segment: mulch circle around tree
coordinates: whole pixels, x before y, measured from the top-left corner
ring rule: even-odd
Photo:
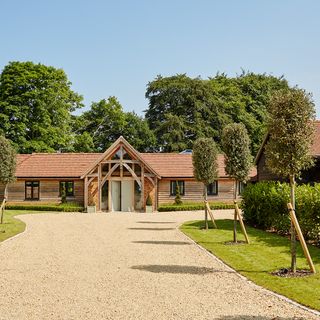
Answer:
[[[224,242],[225,245],[241,245],[246,244],[246,242],[241,240],[239,240],[236,242],[232,241]]]
[[[288,278],[295,278],[309,276],[313,274],[310,270],[304,269],[297,269],[295,273],[290,270],[292,269],[286,268],[282,268],[271,273],[271,275]]]

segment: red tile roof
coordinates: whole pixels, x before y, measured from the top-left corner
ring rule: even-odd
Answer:
[[[159,153],[142,153],[141,155],[144,160],[162,177],[176,177],[174,178],[183,177],[193,177],[193,173],[192,154]],[[224,168],[224,155],[218,155],[218,171],[219,177],[225,177],[226,175]]]
[[[73,177],[80,177],[84,171],[94,163],[101,155],[100,153],[34,153],[29,155],[21,154],[17,155],[17,162],[16,177],[42,178],[49,177],[66,177],[64,178]]]
[[[57,177],[62,178],[79,178],[99,160],[102,154],[100,153],[34,153],[29,155],[21,154],[17,156],[17,164],[16,177],[21,178],[53,178]],[[193,176],[192,154],[160,153],[140,153],[140,155],[145,162],[162,178],[168,177],[177,178],[189,178]],[[219,177],[225,177],[227,176],[224,169],[224,155],[218,155],[218,171]],[[250,175],[252,177],[256,175],[255,169],[253,169]]]

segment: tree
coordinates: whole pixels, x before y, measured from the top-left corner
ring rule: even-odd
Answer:
[[[158,144],[160,150],[169,151],[173,150],[178,151],[191,147],[196,138],[205,137],[213,138],[217,145],[221,147],[221,137],[223,129],[228,123],[243,123],[247,129],[251,142],[251,151],[254,155],[260,147],[266,128],[266,107],[272,95],[276,90],[288,88],[287,81],[281,77],[279,78],[264,74],[256,74],[244,71],[239,75],[231,78],[224,74],[219,74],[207,80],[199,78],[191,78],[183,74],[167,77],[158,76],[147,85],[146,97],[149,101],[149,105],[146,111],[146,118],[151,129],[155,132]]]
[[[180,189],[178,181],[176,181],[175,196],[175,204],[177,205],[181,205],[182,203],[181,195],[180,193]]]
[[[4,187],[4,198],[6,201],[7,197],[7,192],[8,184],[14,181],[15,180],[16,162],[16,153],[10,142],[3,136],[0,135],[0,182]],[[2,225],[3,222],[3,209],[0,213],[1,217],[0,221]]]
[[[122,107],[116,97],[110,97],[106,100],[104,99],[96,103],[97,102],[92,103],[90,110],[85,112],[80,116],[74,120],[74,126],[77,134],[84,134],[85,132],[91,136],[94,144],[94,149],[99,152],[104,151],[120,136],[123,135],[129,143],[139,151],[148,151],[154,148],[156,141],[154,134],[150,129],[146,121],[133,112],[124,112]]]
[[[75,139],[73,146],[73,150],[76,152],[80,152],[89,153],[94,151],[94,145],[93,140],[91,136],[88,132],[84,132],[81,134],[76,135],[74,139]]]
[[[194,176],[196,180],[202,182],[204,185],[204,200],[207,201],[207,191],[208,185],[212,183],[217,179],[218,175],[217,153],[217,148],[215,143],[212,139],[208,138],[198,138],[194,143],[193,148],[193,152],[192,157]],[[205,228],[208,229],[208,216],[207,208],[205,208]]]
[[[247,132],[246,127],[241,123],[234,123],[226,126],[223,131],[222,138],[222,148],[225,154],[225,169],[227,174],[234,179],[234,201],[236,201],[238,192],[237,188],[238,182],[246,182],[248,178],[249,172],[252,165],[253,160],[252,156],[250,152],[250,139]],[[234,242],[237,242],[237,216],[235,210],[234,219],[234,228],[233,232]]]
[[[310,151],[311,145],[313,141],[314,129],[312,122],[315,118],[315,107],[310,94],[308,94],[303,90],[296,87],[286,91],[282,90],[274,94],[268,108],[269,115],[268,122],[268,127],[269,139],[265,147],[266,163],[270,171],[285,178],[289,178],[290,184],[290,197],[293,208],[295,210],[295,180],[300,174],[302,170],[309,168],[314,163]],[[296,270],[296,239],[295,228],[291,221],[291,268],[294,273]]]
[[[82,106],[82,97],[71,90],[71,83],[63,70],[41,64],[35,64],[31,62],[10,62],[3,70],[0,76],[0,132],[6,137],[11,140],[19,153],[44,152],[52,152],[56,150],[68,148],[71,140],[71,113]]]

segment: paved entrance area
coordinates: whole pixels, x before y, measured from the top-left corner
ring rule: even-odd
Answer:
[[[176,229],[180,222],[201,218],[203,214],[191,213],[130,214],[126,213],[110,214],[45,214],[21,216],[27,224],[26,233],[0,244],[0,319],[10,320],[15,319],[152,319],[223,319],[227,320],[250,319],[319,319],[315,316],[252,285],[201,250]],[[224,210],[216,215],[222,219],[232,214]]]

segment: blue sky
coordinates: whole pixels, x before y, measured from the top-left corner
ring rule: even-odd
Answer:
[[[140,115],[147,106],[147,101],[144,97],[147,83],[152,80],[159,74],[166,76],[182,72],[194,77],[199,75],[204,78],[214,75],[219,71],[224,72],[231,76],[241,72],[241,68],[258,73],[266,72],[278,76],[284,75],[292,85],[297,85],[313,93],[317,108],[317,115],[320,119],[320,1],[302,0],[267,0],[263,1],[251,0],[216,1],[212,0],[134,0],[111,1],[103,0],[57,0],[53,1],[33,0],[2,0],[1,4],[0,33],[0,70],[11,60],[39,62],[64,69],[73,84],[71,88],[82,94],[87,108],[92,101],[98,101],[111,95],[116,95],[126,111],[135,110]]]

